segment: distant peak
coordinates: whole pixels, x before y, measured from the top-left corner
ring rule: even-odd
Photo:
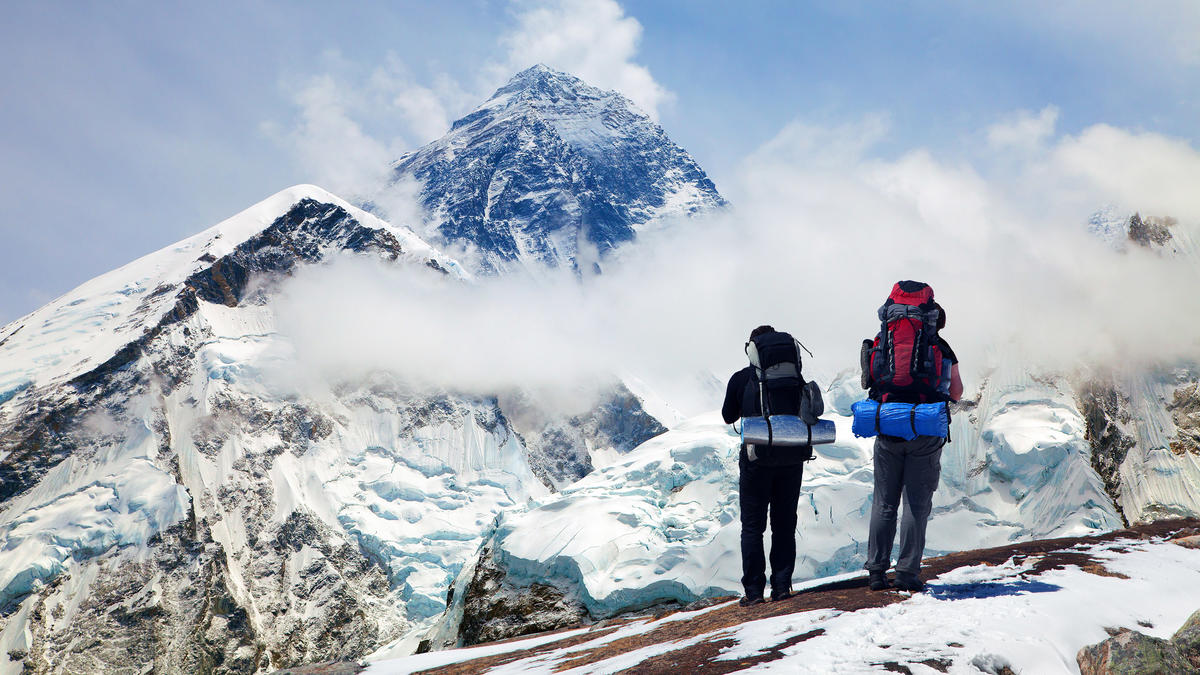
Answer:
[[[542,63],[538,63],[524,70],[517,73],[512,79],[518,79],[532,77],[541,74],[563,75],[564,74],[549,67]]]
[[[517,83],[559,79],[567,81],[582,82],[576,77],[564,72],[555,70],[543,64],[539,63],[519,72],[512,77],[508,84],[511,85]]]
[[[516,96],[523,99],[549,99],[574,97],[585,91],[594,95],[605,93],[591,86],[576,76],[553,69],[543,64],[537,64],[517,73],[503,86],[493,94],[492,99],[508,96]]]

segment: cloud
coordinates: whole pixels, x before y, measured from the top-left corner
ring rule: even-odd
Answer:
[[[1150,132],[1133,132],[1102,124],[1088,128],[1077,136],[1064,138],[1053,150],[1052,161],[1059,170],[1068,175],[1081,179],[1098,193],[1129,208],[1160,214],[1169,214],[1186,221],[1200,222],[1200,204],[1195,187],[1200,177],[1200,153],[1186,141]]]
[[[359,122],[351,118],[351,110],[362,105],[361,95],[352,89],[342,86],[331,75],[316,76],[296,91],[295,102],[299,109],[299,116],[295,127],[286,133],[279,131],[278,125],[267,125],[266,131],[294,153],[300,165],[312,176],[311,180],[336,193],[352,196],[361,194],[379,183],[392,157],[387,145],[365,132]]]
[[[407,149],[415,148],[442,136],[449,130],[452,121],[482,100],[477,93],[469,92],[455,79],[444,73],[434,75],[430,84],[421,84],[402,60],[394,54],[388,53],[384,63],[374,69],[366,87],[373,95],[373,109],[376,115],[398,116],[402,126]]]
[[[967,164],[918,147],[894,157],[883,156],[873,143],[888,138],[883,118],[872,117],[830,129],[795,121],[740,166],[735,208],[656,231],[607,262],[604,274],[581,282],[568,274],[535,279],[512,277],[469,284],[436,279],[422,272],[352,262],[301,270],[285,289],[289,301],[280,308],[282,330],[296,341],[298,361],[327,373],[397,372],[420,382],[485,394],[519,384],[551,392],[546,399],[569,398],[616,374],[634,374],[650,382],[693,382],[695,373],[711,371],[722,377],[743,364],[742,345],[750,328],[766,322],[794,333],[815,353],[805,372],[825,385],[842,369],[856,367],[859,341],[879,329],[875,312],[896,280],[914,277],[931,283],[950,314],[946,334],[963,360],[969,387],[979,382],[1000,352],[1028,368],[1069,370],[1090,363],[1148,363],[1200,357],[1200,302],[1190,290],[1200,286],[1200,265],[1132,247],[1123,255],[1087,233],[1086,218],[1115,190],[1132,205],[1196,216],[1176,226],[1181,237],[1200,237],[1200,196],[1154,182],[1191,185],[1200,174],[1200,159],[1186,143],[1151,134],[1095,126],[1076,136],[1052,137],[1036,129],[1045,147],[1040,153],[1003,143],[984,161]],[[704,398],[684,412],[712,409],[718,402]]]
[[[988,128],[987,137],[989,145],[994,149],[1016,148],[1021,149],[1034,149],[1043,145],[1054,133],[1059,114],[1058,107],[1048,105],[1035,115],[1028,111],[1019,111],[1006,120]]]
[[[315,183],[353,202],[369,203],[395,223],[421,230],[425,216],[417,198],[420,186],[409,182],[394,185],[391,164],[405,152],[445,134],[454,118],[475,98],[447,75],[436,75],[429,86],[418,83],[407,66],[393,54],[388,54],[383,63],[366,71],[334,51],[325,56],[327,73],[284,85],[293,93],[297,116],[290,129],[276,122],[262,124],[263,131],[293,155],[307,182]]]
[[[626,15],[622,7],[613,0],[566,0],[562,2],[515,2],[517,26],[499,39],[507,54],[497,69],[505,78],[538,62],[575,75],[600,88],[618,90],[654,119],[658,119],[660,108],[672,100],[674,96],[655,80],[647,68],[635,62],[643,28],[635,18]]]

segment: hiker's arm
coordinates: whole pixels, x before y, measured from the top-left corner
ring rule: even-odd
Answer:
[[[949,394],[951,400],[956,402],[959,401],[963,393],[964,388],[960,376],[958,363],[954,363],[951,372],[951,380]]]
[[[741,417],[741,392],[742,386],[737,372],[729,380],[722,409],[722,416],[726,424],[732,424]]]

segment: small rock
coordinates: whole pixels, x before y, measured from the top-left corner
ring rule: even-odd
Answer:
[[[1193,535],[1172,540],[1174,543],[1187,548],[1200,549],[1200,535]]]

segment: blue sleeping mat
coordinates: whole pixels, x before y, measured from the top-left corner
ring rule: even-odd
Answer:
[[[915,404],[892,402],[880,404],[874,400],[868,399],[852,404],[853,418],[852,431],[855,436],[865,438],[882,434],[911,440],[918,436],[948,437],[949,415],[946,403]]]

